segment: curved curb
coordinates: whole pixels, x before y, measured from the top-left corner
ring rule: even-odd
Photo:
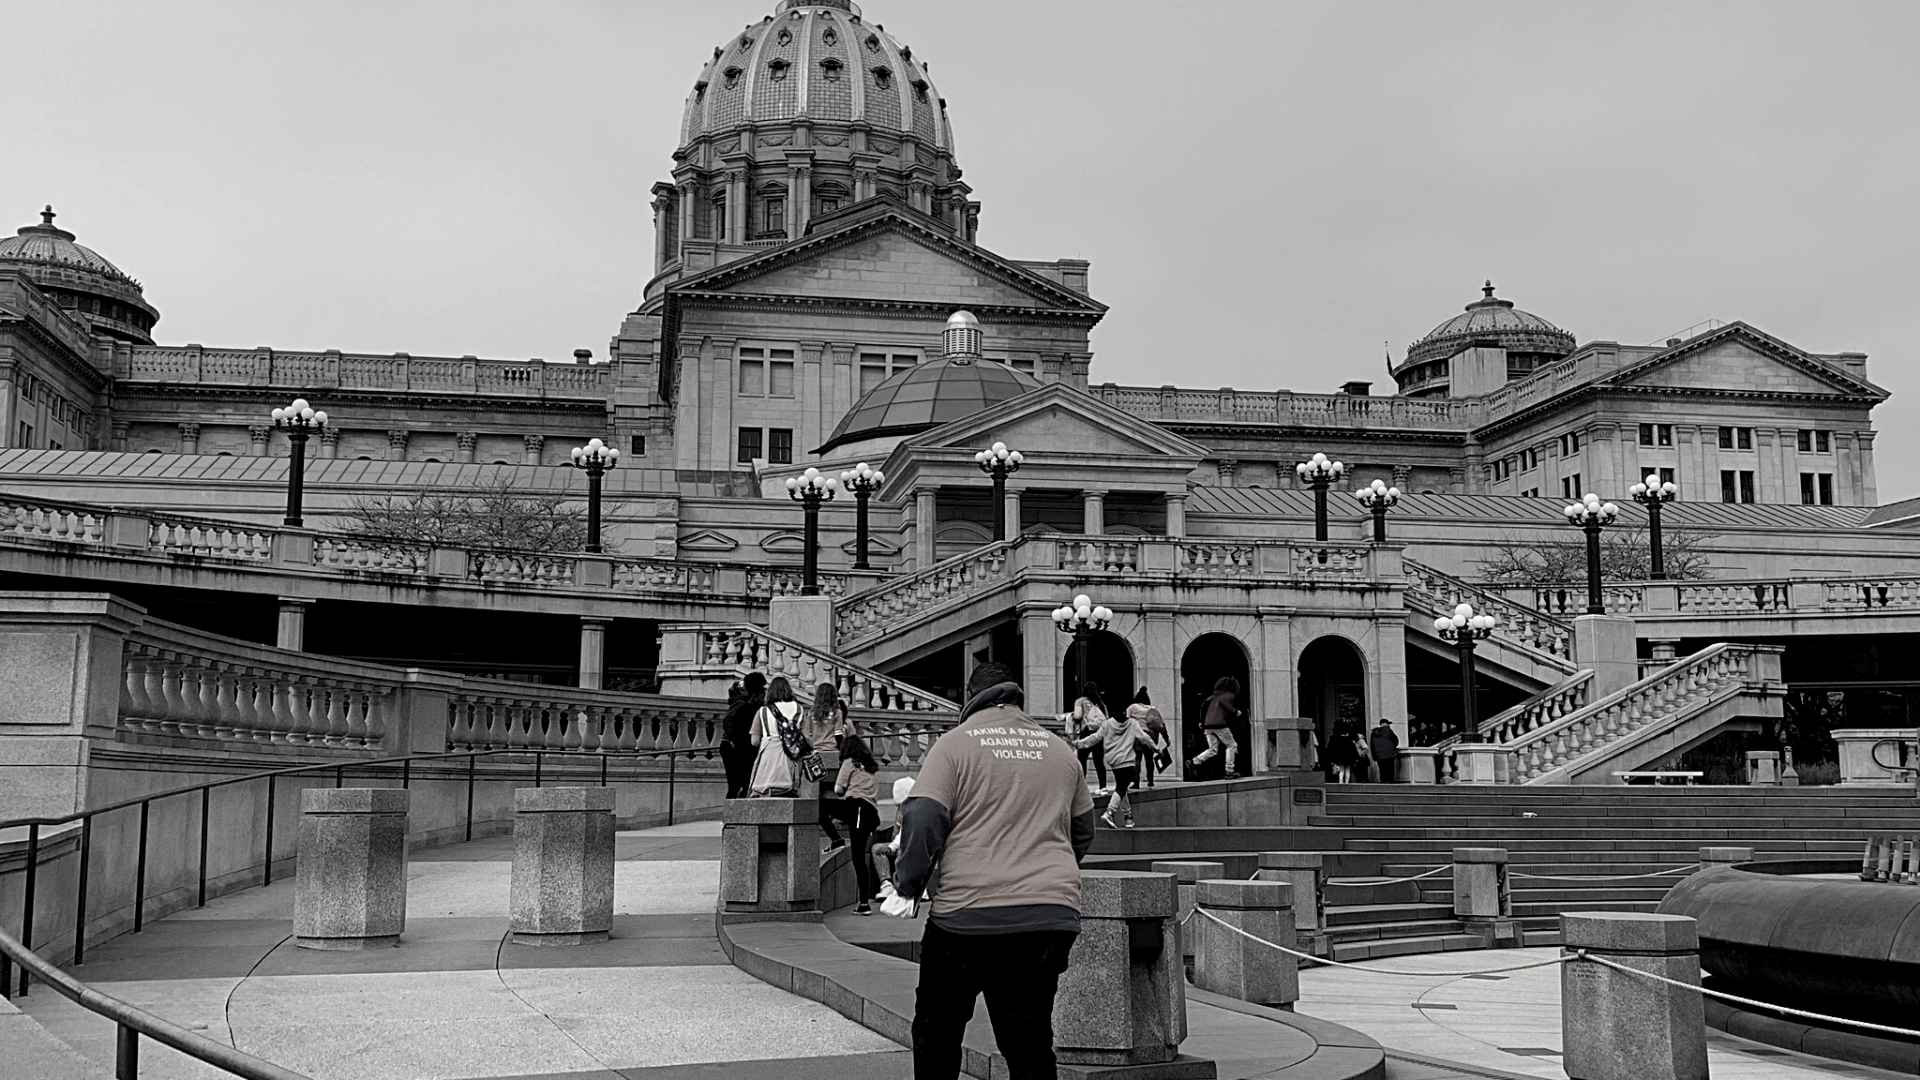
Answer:
[[[1880,1068],[1912,1075],[1920,1072],[1920,1044],[1879,1037],[1871,1034],[1813,1025],[1749,1010],[1707,997],[1705,1014],[1707,1027],[1738,1037],[1823,1058]]]

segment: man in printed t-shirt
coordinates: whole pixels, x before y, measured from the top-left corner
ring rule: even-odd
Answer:
[[[1003,665],[987,663],[974,671],[959,725],[935,743],[902,810],[902,845],[883,911],[903,916],[931,882],[932,908],[922,944],[913,1033],[915,1080],[955,1080],[960,1073],[962,1036],[979,996],[984,995],[999,1051],[1006,1057],[1011,1080],[1055,1080],[1052,1018],[1056,987],[1079,929],[1079,863],[1091,846],[1095,830],[1094,807],[1073,746],[1023,713],[1024,694]]]

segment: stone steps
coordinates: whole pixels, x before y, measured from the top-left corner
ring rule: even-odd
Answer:
[[[1461,934],[1423,935],[1338,943],[1330,943],[1331,958],[1338,961],[1353,962],[1397,956],[1484,948],[1484,941],[1478,935]]]
[[[1325,923],[1329,930],[1338,926],[1440,920],[1450,920],[1454,914],[1450,903],[1403,903],[1382,905],[1329,905],[1324,911]]]
[[[1404,937],[1435,936],[1464,933],[1464,923],[1456,919],[1414,919],[1373,923],[1346,924],[1326,927],[1325,934],[1331,943],[1340,943]]]

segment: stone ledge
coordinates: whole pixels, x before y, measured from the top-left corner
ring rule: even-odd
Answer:
[[[1739,1037],[1802,1053],[1909,1074],[1920,1073],[1920,1044],[1875,1035],[1867,1031],[1816,1026],[1790,1019],[1750,1011],[1708,997],[1705,1001],[1705,1019],[1708,1027]]]

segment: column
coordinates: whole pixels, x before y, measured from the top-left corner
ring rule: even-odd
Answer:
[[[676,211],[679,223],[678,234],[678,244],[683,248],[686,243],[695,237],[695,184],[690,180],[679,184]],[[680,260],[680,250],[673,250],[668,253],[668,262]]]
[[[582,616],[580,622],[579,686],[584,689],[602,690],[604,680],[605,634],[611,619]]]
[[[329,426],[320,432],[318,458],[331,460],[337,458],[340,433],[337,428]]]
[[[121,420],[111,423],[111,441],[108,449],[118,452],[124,452],[128,450],[128,440],[130,432],[130,424]]]
[[[1183,538],[1187,536],[1186,523],[1186,504],[1188,496],[1186,493],[1170,493],[1165,496],[1166,502],[1166,535],[1172,538]]]
[[[523,435],[523,464],[530,465],[540,465],[545,439],[544,435]]]
[[[387,432],[388,447],[387,460],[404,461],[407,457],[407,450],[410,439],[410,432],[402,429],[392,429]]]
[[[1878,506],[1877,482],[1873,453],[1873,442],[1877,434],[1872,431],[1860,431],[1855,434],[1858,446],[1857,453],[1857,466],[1859,477],[1859,505],[1868,506]]]
[[[1018,539],[1022,531],[1021,506],[1021,492],[1009,484],[1005,493],[1005,514],[1007,525],[1007,535],[1009,539]]]
[[[749,182],[745,169],[736,169],[728,173],[728,199],[727,208],[729,219],[728,244],[745,244],[749,235],[748,230],[751,219],[749,203]]]
[[[457,444],[457,451],[456,460],[461,463],[474,463],[478,434],[474,432],[460,432],[456,434]]]
[[[654,198],[651,204],[654,214],[656,264],[654,273],[659,274],[672,259],[672,251],[669,243],[672,219],[676,209],[673,197],[676,189],[671,185],[660,183],[653,188]]]
[[[1022,661],[1021,672],[1029,708],[1043,717],[1065,710],[1061,685],[1064,651],[1069,640],[1068,635],[1059,632],[1046,610],[1022,610],[1020,618]]]
[[[930,487],[915,488],[915,516],[914,533],[916,569],[924,569],[937,561],[935,538],[937,503],[937,489]]]
[[[269,445],[272,429],[270,425],[250,425],[248,429],[251,455],[257,457],[264,457],[269,455]]]
[[[294,651],[304,651],[306,614],[314,601],[308,598],[288,597],[278,597],[278,616],[276,648]]]
[[[1083,532],[1088,535],[1104,535],[1104,491],[1083,491]]]
[[[297,947],[321,950],[355,950],[395,946],[404,930],[407,884],[407,822],[410,791],[399,788],[307,788],[302,790],[294,905],[294,927]]]
[[[1238,460],[1231,458],[1222,458],[1215,464],[1220,487],[1232,487],[1237,486],[1237,476]],[[1284,470],[1280,473],[1284,478],[1286,474]]]
[[[178,425],[179,435],[178,453],[190,455],[198,453],[201,427],[198,423],[182,423]]]
[[[810,216],[811,199],[810,192],[811,168],[803,164],[789,167],[788,236],[791,240],[802,236]]]

